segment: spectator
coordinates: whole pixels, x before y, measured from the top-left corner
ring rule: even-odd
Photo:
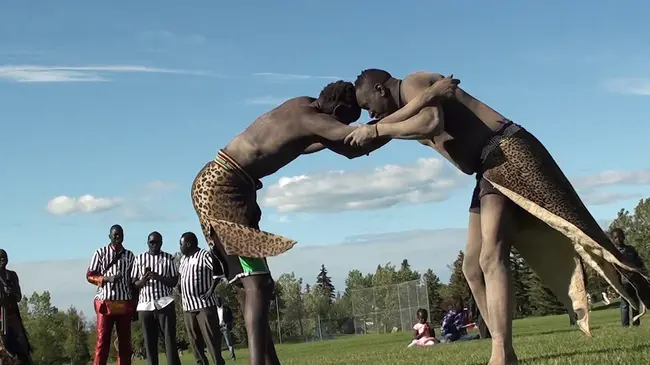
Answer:
[[[224,303],[223,299],[221,297],[217,297],[217,310],[219,318],[219,322],[223,339],[230,352],[230,358],[234,361],[236,360],[236,356],[234,351],[234,347],[232,333],[233,317],[232,312],[228,305]]]
[[[420,346],[431,346],[439,342],[437,340],[435,337],[435,333],[431,325],[428,321],[428,314],[427,310],[423,309],[418,309],[417,316],[418,322],[414,325],[413,330],[414,330],[412,342],[407,347]]]
[[[611,232],[612,240],[617,248],[623,255],[627,257],[629,261],[640,267],[643,267],[645,272],[645,267],[642,259],[634,247],[629,245],[625,244],[625,235],[623,230],[619,228],[614,228]],[[631,308],[630,303],[623,298],[621,298],[620,307],[621,321],[622,327],[629,327],[630,323],[630,311],[633,318],[639,315],[638,310]],[[625,290],[634,294],[635,290],[625,276],[621,275],[621,281]],[[634,326],[639,326],[641,321],[637,319],[631,324]]]
[[[1,310],[0,319],[2,322],[0,337],[1,335],[0,350],[0,363],[12,364],[12,360],[16,359],[22,365],[29,365],[33,363],[31,356],[32,350],[23,322],[18,305],[22,298],[22,294],[17,273],[6,268],[8,261],[8,256],[5,250],[0,249],[0,304]]]
[[[97,337],[93,365],[106,365],[110,349],[112,328],[116,328],[119,349],[118,354],[118,364],[123,365],[131,365],[132,359],[131,326],[132,316],[135,310],[132,295],[132,281],[130,276],[134,259],[133,253],[123,247],[124,232],[120,225],[115,225],[110,228],[109,236],[110,244],[96,250],[92,258],[86,275],[87,281],[97,286],[97,291],[94,301],[94,306],[97,317],[96,325],[97,329]]]
[[[466,329],[468,325],[466,313],[460,301],[455,306],[451,306],[445,315],[442,322],[441,329],[441,342],[445,343],[461,341],[467,341],[480,338],[479,334],[473,335],[469,335]]]
[[[163,239],[159,232],[152,232],[147,239],[148,251],[137,256],[132,269],[132,277],[139,292],[137,308],[138,316],[142,329],[147,361],[149,365],[158,365],[158,354],[159,332],[163,333],[168,365],[181,365],[177,348],[176,335],[176,314],[173,295],[173,288],[178,284],[178,271],[174,262],[174,257],[170,254],[161,250]]]

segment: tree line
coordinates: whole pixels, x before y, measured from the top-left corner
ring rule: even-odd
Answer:
[[[423,303],[427,304],[432,324],[439,324],[444,313],[452,303],[461,301],[467,306],[472,306],[473,298],[462,272],[463,250],[449,266],[451,274],[448,282],[444,284],[432,269],[421,272],[414,270],[405,258],[398,266],[388,263],[378,266],[374,272],[365,274],[355,269],[348,272],[344,288],[335,288],[326,267],[322,265],[311,280],[298,277],[293,273],[285,273],[276,278],[275,298],[269,313],[276,342],[302,342],[355,333],[406,330],[399,323],[410,323],[414,318],[415,309]],[[34,350],[33,359],[38,365],[54,365],[61,364],[84,365],[91,361],[96,338],[93,313],[87,317],[73,307],[63,311],[53,306],[49,292],[35,293],[21,301],[20,310]],[[517,252],[513,250],[510,256],[515,302],[515,318],[566,313],[565,309],[539,279]],[[608,228],[620,227],[625,231],[628,244],[633,245],[643,257],[650,257],[650,198],[640,201],[633,211],[621,210]],[[216,292],[230,304],[235,320],[233,332],[236,342],[243,343],[246,339],[245,327],[235,291],[231,286],[220,284]],[[606,291],[608,284],[587,267],[588,290],[591,295]],[[177,329],[178,342],[188,343],[182,314],[180,295],[176,291]],[[143,348],[142,332],[138,322],[133,322],[132,339],[136,353]],[[115,349],[111,348],[111,359],[115,360]]]

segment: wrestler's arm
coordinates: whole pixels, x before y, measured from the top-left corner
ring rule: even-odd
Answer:
[[[318,144],[350,159],[367,155],[371,152],[381,147],[390,141],[390,138],[377,138],[367,145],[362,147],[352,146],[345,144],[344,140],[346,136],[358,128],[357,126],[352,126],[341,123],[329,115],[317,113],[307,115],[303,118],[302,122],[309,132],[321,138],[321,142],[309,146],[304,153],[312,153],[320,150]]]
[[[312,145],[308,146],[302,154],[310,154],[321,151],[322,150],[327,148],[326,146],[321,143],[313,143]],[[378,123],[380,121],[375,119],[376,120],[372,120],[365,124],[366,125],[373,125]],[[389,139],[388,138],[386,142],[381,144],[378,148],[382,146],[391,140]],[[346,147],[349,144],[345,144]]]
[[[411,99],[406,105],[388,116],[383,118],[379,123],[382,124],[390,124],[404,121],[417,115],[424,107],[429,106],[436,102],[441,96],[439,95],[434,87],[435,82],[444,78],[443,74],[433,73],[418,72],[408,76],[403,81],[403,87],[408,88],[410,83],[425,83],[430,85],[420,91],[415,98]]]
[[[412,140],[418,140],[430,138],[438,133],[443,129],[444,121],[442,109],[438,106],[429,106],[424,108],[416,115],[401,122],[389,124],[382,124],[381,122],[377,124],[377,135],[379,139],[384,138],[388,138]]]

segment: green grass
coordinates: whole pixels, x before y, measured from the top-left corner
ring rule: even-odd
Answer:
[[[590,320],[594,336],[590,338],[584,335],[576,327],[570,327],[567,315],[521,319],[514,322],[514,344],[521,364],[534,365],[603,365],[626,364],[635,365],[650,364],[650,325],[642,325],[638,328],[622,328],[618,321],[618,310],[607,310],[593,311]],[[407,333],[354,336],[335,340],[300,344],[277,345],[278,352],[283,365],[366,365],[438,364],[443,365],[485,365],[490,358],[490,340],[480,340],[464,343],[438,345],[427,348],[405,348],[411,338]],[[246,349],[237,350],[238,360],[234,363],[227,359],[226,364],[248,364]],[[196,364],[191,354],[185,354],[182,359],[183,365]]]

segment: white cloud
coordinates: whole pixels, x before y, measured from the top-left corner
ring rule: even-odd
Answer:
[[[415,204],[446,200],[450,191],[464,184],[469,180],[453,170],[439,158],[429,158],[419,159],[416,163],[408,165],[384,165],[373,170],[352,172],[340,171],[280,178],[277,182],[266,189],[263,204],[277,209],[279,213],[296,212],[333,212],[347,210],[368,210],[385,208],[401,203]]]
[[[245,100],[245,103],[251,105],[263,105],[276,106],[281,104],[290,98],[281,97],[265,96],[261,96],[263,97],[250,98]]]
[[[643,195],[636,193],[621,193],[613,192],[602,190],[597,190],[593,191],[589,191],[579,194],[584,203],[591,206],[598,205],[604,205],[620,201],[639,198]]]
[[[179,74],[201,76],[216,76],[206,72],[200,71],[161,68],[133,65],[115,65],[93,66],[49,66],[27,65],[10,65],[6,66],[0,66],[0,80],[4,79],[12,82],[31,83],[66,82],[102,82],[111,81],[109,75],[119,73],[146,73],[169,74]]]
[[[615,78],[605,82],[605,88],[612,92],[626,94],[650,96],[650,78]]]
[[[338,80],[344,79],[342,77],[334,76],[326,76],[308,75],[292,74],[282,73],[264,72],[259,73],[253,73],[252,75],[256,77],[263,77],[273,81],[293,81],[315,79]]]
[[[84,195],[79,197],[59,196],[49,200],[46,206],[46,210],[53,215],[86,214],[94,213],[98,212],[111,210],[121,205],[123,199],[117,198],[107,198],[97,197],[90,195]]]
[[[593,175],[585,176],[575,179],[574,179],[575,188],[584,189],[590,189],[600,187],[618,185],[646,185],[650,184],[650,169],[643,169],[641,170],[631,171],[609,170]]]

